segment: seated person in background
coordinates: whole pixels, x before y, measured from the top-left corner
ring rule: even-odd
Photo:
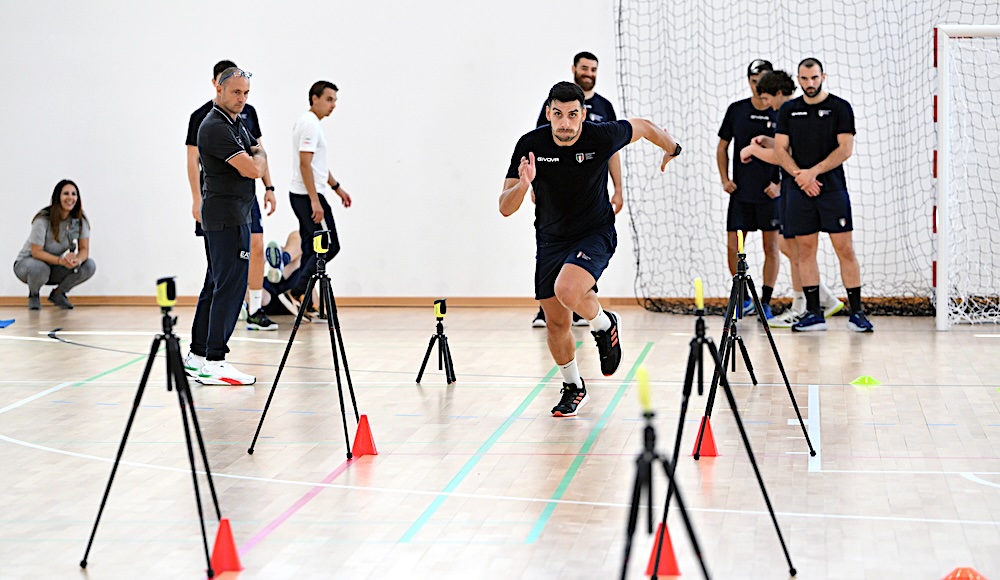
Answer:
[[[77,185],[72,180],[62,180],[56,184],[51,197],[50,206],[39,211],[33,218],[28,239],[15,261],[13,269],[16,276],[29,287],[28,306],[29,310],[39,310],[41,306],[39,292],[43,285],[57,285],[47,299],[64,310],[74,308],[66,295],[71,289],[91,278],[96,271],[96,264],[89,257],[90,224],[82,209],[82,205]]]
[[[285,293],[300,284],[299,278],[302,252],[301,247],[301,238],[298,230],[293,230],[288,236],[285,244],[280,247],[276,241],[269,242],[265,250],[265,255],[269,268],[264,283],[265,294],[263,299],[264,311],[270,315],[288,314],[297,315],[298,307],[286,298]],[[314,298],[319,296],[314,288]],[[304,288],[306,282],[300,282]]]

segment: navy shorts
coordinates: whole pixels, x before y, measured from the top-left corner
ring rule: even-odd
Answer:
[[[797,187],[789,187],[783,196],[787,198],[785,202],[785,216],[783,234],[785,238],[814,234],[819,232],[834,233],[849,232],[853,230],[852,211],[848,191],[825,191],[816,197],[811,197]]]
[[[780,198],[771,199],[763,203],[750,203],[741,201],[731,196],[728,210],[727,225],[727,232],[742,231],[746,232],[755,231],[774,231],[780,228],[781,221],[779,208]]]
[[[555,297],[554,284],[564,264],[574,264],[584,269],[593,276],[596,282],[607,267],[617,247],[617,235],[613,226],[608,229],[571,242],[537,242],[535,280],[535,300]],[[595,283],[594,290],[598,290]]]
[[[255,195],[251,207],[251,213],[250,230],[251,234],[262,234],[263,232],[261,211],[256,197]],[[195,236],[203,236],[204,232],[200,223],[196,221],[195,226]]]

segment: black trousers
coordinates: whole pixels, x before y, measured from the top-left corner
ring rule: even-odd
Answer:
[[[250,245],[250,225],[225,227],[221,230],[204,232],[207,266],[205,281],[199,297],[192,328],[191,352],[214,361],[223,360],[229,351],[228,342],[235,328],[247,288]]]
[[[321,224],[313,223],[311,205],[308,195],[302,195],[290,193],[290,204],[299,222],[299,231],[301,238],[302,257],[300,263],[292,289],[295,294],[302,294],[305,290],[309,279],[315,271],[316,257],[313,248],[313,234],[321,228]],[[324,211],[324,220],[326,228],[331,232],[331,243],[329,251],[325,256],[328,262],[338,254],[341,248],[331,207],[323,194],[318,194],[319,200]]]

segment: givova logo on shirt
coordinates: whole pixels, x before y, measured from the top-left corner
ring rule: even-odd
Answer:
[[[559,158],[557,157],[544,157],[540,155],[536,155],[536,161],[539,162],[559,162]]]

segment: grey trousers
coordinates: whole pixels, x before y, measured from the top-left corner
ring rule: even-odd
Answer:
[[[57,285],[56,289],[66,293],[74,287],[90,279],[96,273],[96,265],[93,259],[88,259],[79,266],[76,272],[69,268],[61,266],[52,266],[40,260],[30,257],[14,262],[14,274],[29,286],[29,295],[37,295],[43,285]]]

